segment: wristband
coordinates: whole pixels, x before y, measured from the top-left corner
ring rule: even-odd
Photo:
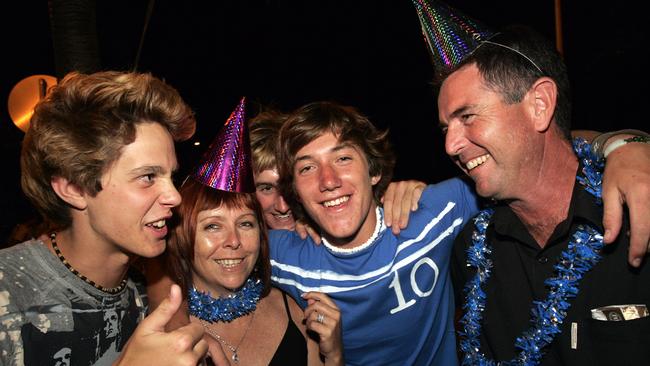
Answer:
[[[646,136],[634,136],[634,137],[616,140],[608,144],[606,148],[604,149],[603,154],[604,158],[607,158],[608,155],[618,148],[628,143],[635,142],[645,143],[650,144],[650,137]]]
[[[650,135],[644,131],[631,129],[623,129],[625,130],[614,131],[601,134],[592,140],[592,150],[598,157],[602,158],[604,157],[604,153],[603,149],[609,139],[617,135],[623,135],[623,134],[639,136],[646,136],[650,137]]]

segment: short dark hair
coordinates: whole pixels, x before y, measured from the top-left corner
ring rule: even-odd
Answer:
[[[299,108],[290,115],[280,131],[278,140],[277,157],[280,186],[283,195],[299,218],[305,217],[301,207],[298,203],[294,185],[294,167],[298,151],[309,143],[325,133],[330,132],[337,136],[341,142],[347,142],[359,148],[364,155],[368,163],[370,176],[381,176],[379,181],[373,188],[374,198],[378,204],[392,178],[395,159],[388,137],[388,131],[380,131],[364,116],[353,107],[345,106],[332,102],[325,102],[321,101],[308,104]]]
[[[519,25],[512,25],[499,32],[478,47],[457,66],[441,75],[440,84],[451,73],[467,65],[475,64],[488,87],[501,94],[505,103],[512,104],[520,102],[525,94],[536,80],[545,76],[554,80],[557,86],[558,93],[554,115],[555,123],[566,138],[570,138],[571,120],[571,90],[566,66],[561,57],[551,42],[530,27]]]

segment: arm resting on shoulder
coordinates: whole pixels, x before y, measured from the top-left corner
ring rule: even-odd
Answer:
[[[649,250],[650,236],[650,140],[644,138],[650,136],[647,132],[637,130],[621,130],[598,135],[593,140],[592,146],[597,154],[606,156],[606,164],[603,177],[602,192],[604,210],[603,223],[605,229],[604,238],[605,243],[612,243],[620,233],[623,215],[624,205],[628,206],[630,219],[630,245],[628,259],[631,266],[638,267]],[[573,131],[579,132],[578,136],[585,138],[592,135],[593,131]]]

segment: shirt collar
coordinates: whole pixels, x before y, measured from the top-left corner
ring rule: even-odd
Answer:
[[[321,235],[323,245],[331,252],[337,254],[346,256],[355,254],[360,252],[371,246],[375,243],[380,235],[386,228],[383,217],[383,209],[378,206],[376,208],[376,225],[373,233],[369,239],[361,245],[351,248],[341,248],[333,245],[327,241],[323,235]]]
[[[583,186],[575,180],[569,210],[566,219],[557,225],[553,233],[549,239],[549,243],[553,243],[559,238],[568,235],[571,228],[575,222],[584,222],[588,223],[601,232],[603,231],[602,220],[602,206],[596,204],[595,197],[585,190]],[[505,203],[499,202],[495,208],[495,212],[491,221],[497,234],[508,236],[525,243],[536,243],[519,218]],[[578,169],[582,170],[582,164]]]

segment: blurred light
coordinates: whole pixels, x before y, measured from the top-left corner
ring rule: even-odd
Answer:
[[[30,120],[36,105],[47,93],[50,88],[58,83],[55,77],[47,75],[34,75],[23,79],[14,86],[9,94],[8,101],[8,111],[13,122],[18,128],[24,132],[28,130]]]

